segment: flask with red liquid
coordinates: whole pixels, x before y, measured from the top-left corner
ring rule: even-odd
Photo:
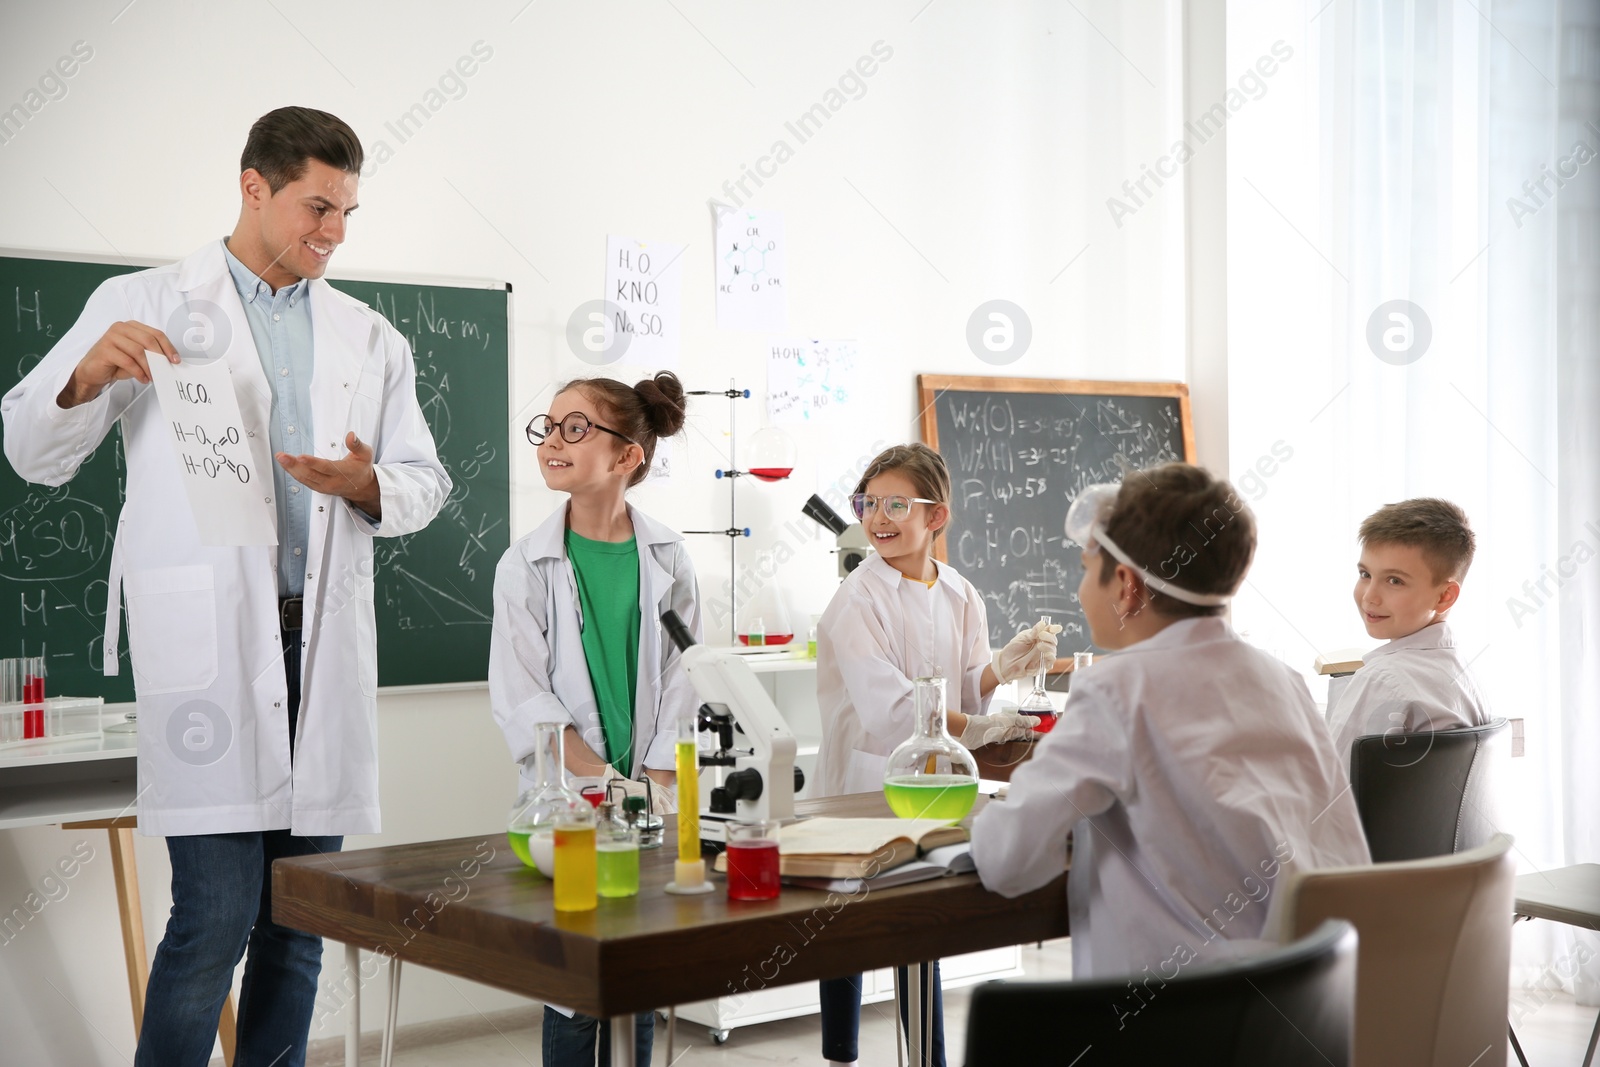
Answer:
[[[797,449],[793,439],[782,430],[772,427],[768,427],[754,433],[748,444],[748,470],[751,475],[764,482],[776,482],[789,478],[795,466]]]

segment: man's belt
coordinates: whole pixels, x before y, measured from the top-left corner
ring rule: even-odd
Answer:
[[[303,619],[303,596],[280,598],[279,605],[279,616],[280,626],[283,631],[297,631],[302,629]]]

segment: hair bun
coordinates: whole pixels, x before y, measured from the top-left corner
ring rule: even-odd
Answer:
[[[650,378],[638,382],[634,388],[644,404],[646,415],[653,433],[659,438],[675,436],[682,428],[686,417],[686,399],[682,383],[676,375],[667,371],[661,371]]]

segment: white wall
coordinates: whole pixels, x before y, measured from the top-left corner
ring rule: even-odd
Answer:
[[[0,247],[176,258],[233,227],[238,153],[251,120],[288,102],[325,108],[349,120],[375,155],[381,139],[394,153],[362,182],[360,211],[334,272],[510,279],[515,291],[514,433],[550,399],[552,382],[592,371],[565,349],[565,322],[576,306],[601,295],[607,233],[685,244],[681,372],[691,388],[721,388],[731,376],[758,396],[740,407],[741,438],[762,423],[763,336],[715,329],[708,201],[783,138],[794,153],[747,203],[786,213],[792,333],[858,340],[866,359],[845,414],[796,435],[802,460],[787,484],[741,487],[740,522],[756,531],[738,550],[752,587],[785,558],[779,581],[798,620],[822,610],[835,584],[832,555],[797,508],[810,493],[853,478],[877,447],[918,437],[913,377],[919,372],[1137,379],[1183,378],[1182,189],[1169,182],[1117,225],[1105,205],[1170,143],[1179,72],[1176,3],[822,4],[791,5],[551,3],[345,5],[291,0],[247,6],[116,0],[91,7],[5,8],[0,23],[0,109],[18,100],[79,40],[94,54],[0,151]],[[23,1043],[23,1062],[118,1063],[132,1049],[107,864],[101,856],[0,960],[0,1029]],[[482,694],[381,699],[386,842],[492,831],[510,798],[512,778]],[[678,528],[725,525],[726,487],[710,477],[726,445],[727,404],[696,403],[671,482],[638,489],[637,504]],[[999,297],[1021,304],[1033,322],[1032,348],[998,371],[967,350],[965,321],[980,302]],[[0,833],[0,904],[20,898],[75,837],[52,828]],[[412,971],[403,1012],[408,1020],[503,1006],[504,995]],[[893,53],[815,136],[798,145],[783,124],[818,102],[879,41]],[[475,47],[493,53],[405,144],[384,129]],[[524,462],[515,469],[513,534],[524,533],[556,504]],[[140,853],[152,950],[166,913],[164,849],[143,841]],[[729,556],[723,538],[691,543],[708,602],[726,593]],[[1196,422],[1224,419],[1221,397],[1196,404]]]

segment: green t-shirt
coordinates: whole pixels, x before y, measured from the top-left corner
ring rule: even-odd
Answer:
[[[606,759],[624,775],[632,773],[633,730],[640,629],[640,568],[636,538],[614,543],[588,539],[567,530],[564,543],[575,573],[583,622],[581,639],[604,734]]]

